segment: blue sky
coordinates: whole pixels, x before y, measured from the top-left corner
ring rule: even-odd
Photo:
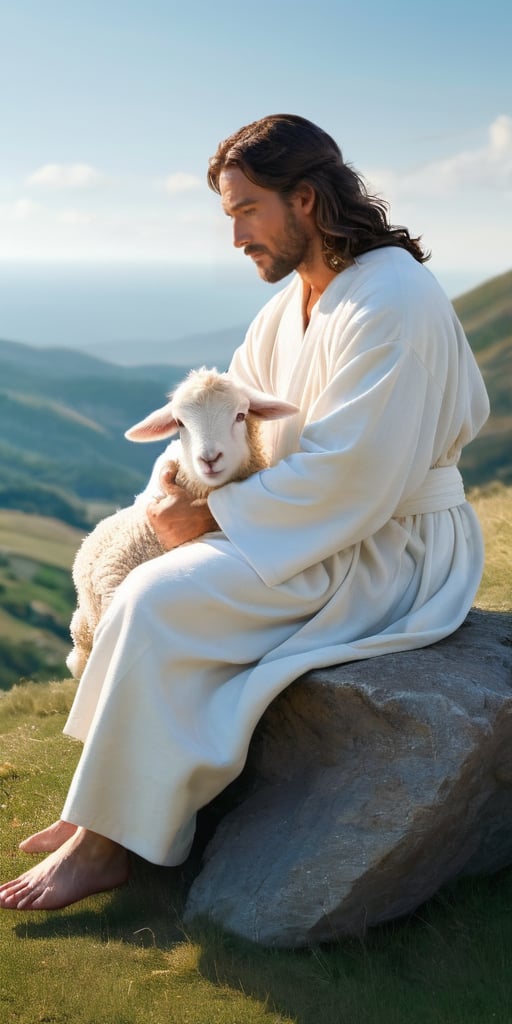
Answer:
[[[391,204],[391,219],[422,235],[433,252],[432,269],[441,274],[458,273],[469,285],[512,266],[512,4],[491,0],[475,9],[458,0],[432,0],[419,6],[410,0],[314,3],[260,0],[259,4],[160,0],[4,1],[0,11],[0,261],[169,261],[183,265],[239,262],[243,257],[232,252],[229,225],[205,183],[205,167],[219,140],[247,122],[271,112],[295,112],[316,121],[337,139],[345,156]]]

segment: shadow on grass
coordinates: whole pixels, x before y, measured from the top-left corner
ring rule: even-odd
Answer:
[[[17,922],[14,931],[21,938],[38,939],[79,937],[86,935],[102,942],[120,941],[145,947],[149,946],[165,950],[184,940],[184,933],[180,921],[183,907],[185,886],[183,870],[178,868],[160,868],[133,856],[130,880],[126,885],[111,892],[96,895],[60,911],[36,913],[27,912],[27,918]]]
[[[217,804],[200,812],[192,851],[184,864],[175,868],[158,867],[131,853],[131,877],[126,885],[113,891],[93,896],[62,910],[50,912],[28,912],[15,926],[14,931],[21,938],[40,939],[77,937],[88,935],[102,942],[117,941],[158,948],[163,951],[170,949],[187,938],[181,919],[188,889],[200,870],[204,850],[222,814],[226,798],[223,793]]]
[[[512,1020],[512,980],[509,951],[512,947],[512,869],[490,877],[463,879],[446,888],[409,917],[370,929],[363,939],[347,937],[331,944],[294,951],[270,950],[221,932],[200,921],[188,933],[202,947],[199,967],[203,976],[213,983],[239,989],[299,1024],[431,1024],[509,1024]]]
[[[214,985],[259,1001],[276,1020],[301,1024],[473,1024],[509,1024],[512,1019],[512,980],[509,951],[512,947],[512,869],[491,877],[461,880],[444,890],[408,918],[371,929],[363,939],[345,938],[331,944],[297,950],[269,949],[228,934],[203,919],[184,929],[181,918],[191,871],[189,863],[184,869],[162,869],[135,858],[129,884],[111,893],[102,894],[62,911],[19,919],[14,927],[18,937],[38,940],[86,936],[102,943],[120,942],[165,953],[187,940],[199,950],[197,969],[202,978]]]

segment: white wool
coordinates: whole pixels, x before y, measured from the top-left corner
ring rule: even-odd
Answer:
[[[67,666],[75,678],[80,678],[89,657],[96,627],[119,585],[130,571],[143,562],[164,552],[146,517],[146,508],[151,501],[164,497],[166,490],[162,476],[170,461],[178,463],[176,482],[197,497],[205,498],[212,488],[217,488],[231,480],[240,480],[269,464],[260,438],[259,421],[293,415],[297,407],[260,392],[240,386],[226,374],[203,368],[191,372],[171,395],[167,404],[127,431],[126,437],[139,441],[159,440],[179,431],[180,438],[171,442],[156,460],[146,488],[136,497],[132,506],[122,509],[100,522],[84,540],[75,558],[73,574],[78,600],[70,626],[73,648],[67,659]]]
[[[146,507],[152,500],[164,498],[164,493],[161,482],[161,473],[171,461],[180,464],[182,455],[180,440],[173,440],[158,457],[153,466],[150,478],[143,491],[136,495],[133,505]]]

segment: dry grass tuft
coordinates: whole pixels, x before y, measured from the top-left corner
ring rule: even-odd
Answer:
[[[8,692],[0,691],[0,732],[2,727],[8,725],[9,720],[31,716],[44,717],[55,715],[66,715],[70,708],[76,689],[76,681],[68,680],[51,682],[44,684],[33,682],[23,682],[13,687]]]
[[[504,611],[512,611],[512,488],[496,483],[482,489],[477,489],[470,493],[469,499],[479,518],[482,528],[486,552],[486,558],[483,579],[475,602],[476,606],[487,610]]]

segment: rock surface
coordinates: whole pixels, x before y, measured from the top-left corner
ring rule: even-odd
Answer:
[[[219,800],[224,814],[205,853],[202,869],[190,888],[186,908],[186,921],[205,914],[229,931],[265,945],[297,947],[364,932],[367,927],[412,912],[446,882],[461,874],[492,872],[512,863],[512,621],[509,615],[473,610],[463,626],[450,638],[428,648],[310,672],[290,686],[268,709],[254,735],[245,772]]]

